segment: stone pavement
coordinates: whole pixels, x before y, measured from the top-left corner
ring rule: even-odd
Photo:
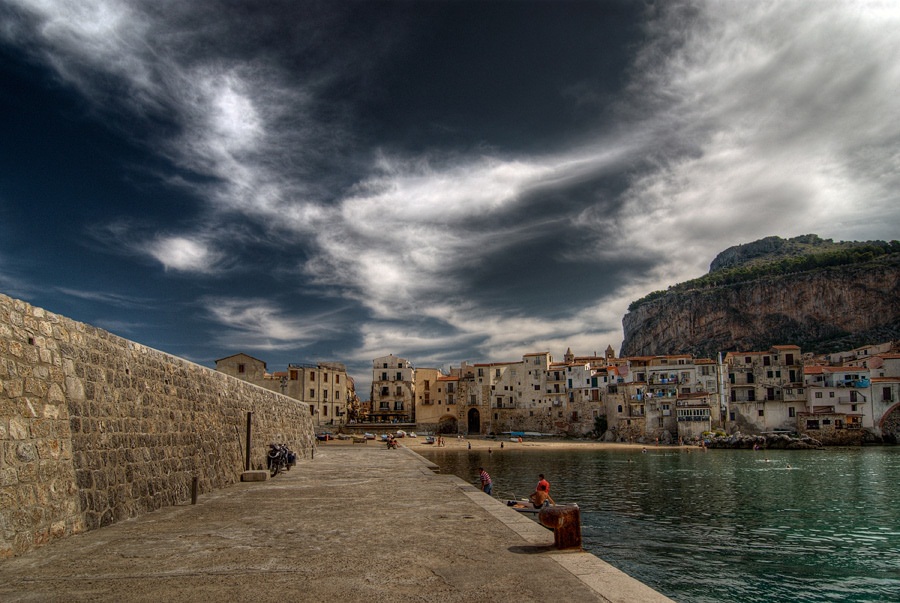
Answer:
[[[320,446],[313,460],[302,461],[290,471],[263,482],[245,482],[211,493],[201,493],[196,504],[178,505],[53,543],[21,557],[0,561],[0,601],[218,601],[349,601],[380,600],[420,602],[663,602],[666,598],[588,553],[555,551],[552,532],[455,476],[436,474],[431,463],[408,449],[390,450],[374,441],[362,446],[332,442]]]

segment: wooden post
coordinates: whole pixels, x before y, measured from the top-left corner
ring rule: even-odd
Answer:
[[[252,411],[247,411],[246,438],[246,443],[245,466],[245,472],[250,470],[251,441]]]

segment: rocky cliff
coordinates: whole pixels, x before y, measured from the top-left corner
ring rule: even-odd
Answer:
[[[701,357],[714,357],[716,352],[764,350],[779,344],[797,344],[806,352],[825,353],[893,339],[900,339],[900,253],[890,253],[877,258],[840,265],[782,274],[759,271],[743,282],[713,285],[707,279],[695,287],[679,285],[666,292],[658,292],[634,304],[623,320],[624,339],[621,356],[686,353]],[[733,251],[726,255],[730,266],[740,254]]]

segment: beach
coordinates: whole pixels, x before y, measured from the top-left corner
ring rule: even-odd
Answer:
[[[443,438],[444,445],[440,448],[437,443],[427,444],[424,436],[398,438],[399,445],[415,451],[433,449],[454,450],[489,450],[496,452],[510,450],[531,450],[535,451],[558,450],[611,450],[630,451],[641,453],[642,449],[683,449],[687,446],[644,444],[613,443],[585,440],[576,440],[570,439],[525,437],[522,442],[514,441],[507,437],[493,439],[485,437],[460,437],[451,435]],[[354,444],[352,439],[334,439],[326,442],[319,441],[319,447],[325,447],[339,445],[354,445],[361,446],[361,444]],[[366,446],[385,446],[378,433],[378,439],[367,441]]]

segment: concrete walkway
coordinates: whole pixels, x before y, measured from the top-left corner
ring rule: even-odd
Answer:
[[[555,551],[552,532],[454,476],[434,474],[434,466],[408,449],[392,450],[371,441],[365,445],[329,443],[320,447],[313,461],[303,461],[287,473],[263,482],[247,482],[200,496],[196,505],[176,506],[56,542],[24,556],[0,562],[0,601],[218,601],[289,602],[293,601],[500,602],[655,602],[667,599],[588,553]]]

